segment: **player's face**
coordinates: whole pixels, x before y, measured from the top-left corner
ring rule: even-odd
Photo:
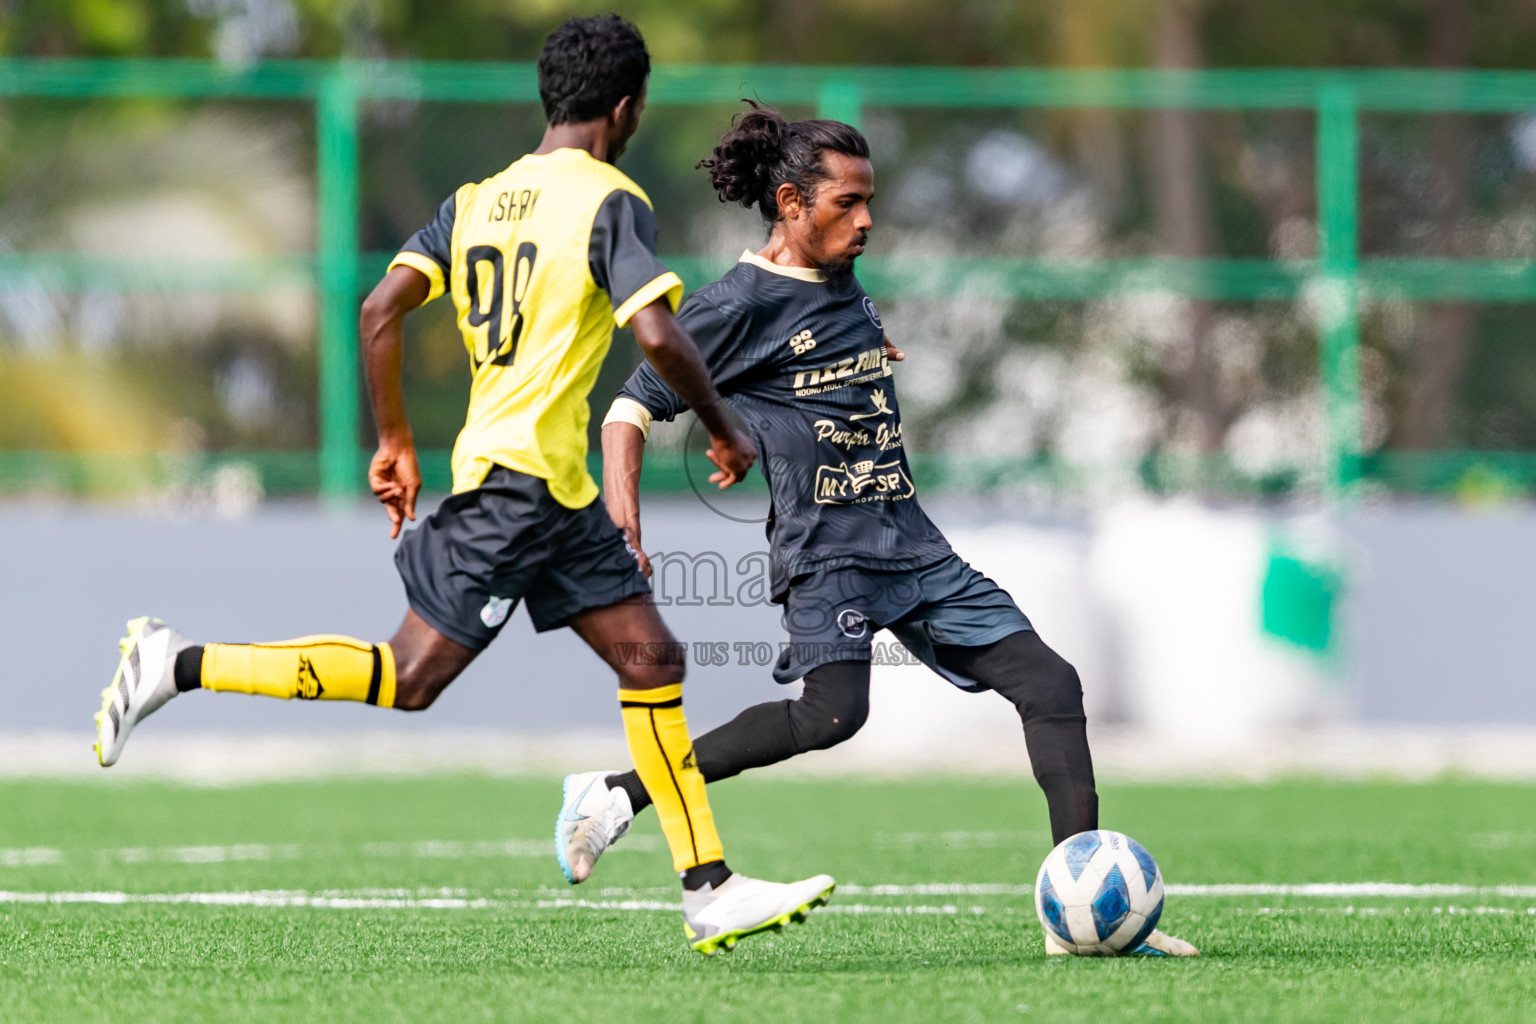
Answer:
[[[817,187],[814,201],[804,214],[805,250],[817,266],[829,268],[850,267],[864,251],[872,224],[870,205],[874,195],[872,163],[867,159],[826,151],[821,157],[830,176]]]
[[[642,87],[638,96],[629,98],[618,107],[610,130],[607,160],[610,164],[615,163],[625,150],[628,142],[638,130],[641,116],[645,107],[648,84],[648,80]]]

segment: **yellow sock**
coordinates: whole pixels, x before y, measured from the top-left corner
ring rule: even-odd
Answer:
[[[681,700],[682,684],[647,690],[619,690],[619,695],[628,746],[638,775],[652,799],[662,829],[672,852],[675,870],[682,872],[699,865],[723,859],[723,851],[705,792],[705,781],[697,768]]]
[[[262,695],[284,699],[350,700],[391,708],[395,697],[396,675],[393,653],[388,643],[374,645],[345,636],[317,635],[286,641],[257,644],[206,644],[203,651],[201,685],[208,690]]]

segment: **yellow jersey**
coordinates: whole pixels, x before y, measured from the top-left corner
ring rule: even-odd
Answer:
[[[611,343],[613,328],[625,325],[636,311],[664,296],[676,312],[684,284],[655,258],[656,225],[649,198],[625,173],[582,150],[565,148],[543,155],[526,155],[492,178],[463,186],[441,205],[432,221],[408,241],[390,265],[412,267],[427,276],[432,286],[427,302],[450,291],[474,374],[467,416],[452,455],[454,493],[476,489],[495,464],[546,480],[552,497],[568,508],[584,508],[600,493],[587,468],[588,396]]]

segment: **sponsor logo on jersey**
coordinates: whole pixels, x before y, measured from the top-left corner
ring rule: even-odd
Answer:
[[[844,609],[837,615],[837,624],[843,635],[852,639],[861,639],[869,634],[869,625],[866,616],[861,612],[855,609]]]
[[[510,612],[513,602],[512,598],[501,598],[492,596],[480,612],[480,619],[487,628],[495,628],[504,623]]]
[[[916,488],[899,460],[876,464],[873,460],[861,460],[850,464],[843,462],[836,465],[822,465],[817,468],[814,499],[817,504],[845,504],[876,500],[899,500],[912,497]]]
[[[865,312],[875,327],[879,328],[883,330],[883,325],[871,297],[865,296],[862,303]]]
[[[823,368],[796,371],[792,385],[798,398],[813,395],[848,385],[891,375],[883,346],[862,351],[857,357],[848,357]]]
[[[884,389],[875,389],[870,396],[874,411],[848,416],[849,421],[867,420],[882,417],[892,417],[891,421],[876,424],[872,431],[868,425],[843,425],[832,419],[817,419],[812,424],[817,440],[837,445],[847,451],[874,444],[883,452],[902,447],[902,425],[895,417],[897,412],[890,407]]]
[[[877,417],[894,415],[894,411],[889,407],[883,388],[875,388],[870,396],[874,411],[849,416],[850,421]]]
[[[805,329],[790,338],[788,343],[795,355],[799,356],[815,348],[817,344],[810,329]]]

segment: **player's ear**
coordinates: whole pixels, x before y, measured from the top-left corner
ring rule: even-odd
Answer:
[[[781,216],[785,219],[797,219],[803,211],[803,197],[797,186],[790,182],[782,182],[775,191],[775,202]]]
[[[611,111],[611,116],[614,123],[632,133],[637,127],[645,105],[648,82],[641,87],[637,94],[622,97]]]
[[[634,108],[634,96],[623,96],[612,109],[610,113],[610,120],[615,126],[627,127]]]

